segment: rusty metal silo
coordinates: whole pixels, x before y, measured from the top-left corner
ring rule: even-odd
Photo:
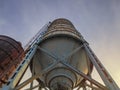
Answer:
[[[33,70],[33,65],[35,66],[34,69],[34,73],[37,74],[41,72],[43,70],[47,68],[52,64],[54,63],[54,58],[50,57],[53,55],[53,57],[56,56],[56,59],[59,61],[64,61],[71,65],[77,69],[81,71],[85,74],[91,73],[92,69],[92,65],[84,49],[83,47],[82,49],[83,42],[83,38],[79,32],[77,31],[73,25],[69,20],[60,18],[61,19],[57,19],[51,23],[48,29],[43,37],[42,41],[38,44],[38,48],[33,58],[31,65],[31,70]],[[41,77],[37,79],[40,83],[43,82],[44,82],[46,86],[50,88],[52,90],[71,90],[79,85],[84,79],[79,75],[78,75],[74,72],[73,72],[68,68],[62,64],[58,63],[60,64],[57,65],[51,70],[45,74]],[[47,53],[48,55],[45,54]]]
[[[22,47],[20,42],[18,42],[11,38],[7,36],[1,35],[0,36],[0,87],[5,83],[6,83],[9,78],[12,74],[15,69],[16,69],[18,65],[21,61],[24,56],[24,51]]]

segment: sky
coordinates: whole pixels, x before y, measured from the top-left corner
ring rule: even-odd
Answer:
[[[71,21],[79,32],[80,32],[89,44],[92,49],[101,61],[111,75],[118,85],[120,88],[120,54],[120,40],[119,42],[120,36],[120,0],[0,0],[0,34],[9,36],[22,43],[24,47],[30,39],[48,22],[58,18],[65,18]]]

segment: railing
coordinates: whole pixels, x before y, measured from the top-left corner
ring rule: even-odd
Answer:
[[[48,28],[50,24],[51,23],[48,23],[44,25],[32,39],[25,45],[24,49],[25,53],[25,57],[24,58],[18,66],[15,71],[8,80],[6,84],[3,86],[2,90],[10,90],[16,86],[19,82],[21,78],[21,77],[24,73],[24,72],[27,68],[36,50],[36,45],[35,44],[39,42],[40,42],[40,38],[42,38],[42,37],[48,29]],[[14,64],[16,62],[13,62],[10,66]],[[19,56],[18,57],[19,59]]]
[[[49,22],[43,26],[33,38],[31,39],[30,40],[25,46],[24,49],[25,51],[29,49],[31,47],[37,42],[39,38],[43,36],[43,34],[47,31],[48,27],[50,24],[50,22]]]

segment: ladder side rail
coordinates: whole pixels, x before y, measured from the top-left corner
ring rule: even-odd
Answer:
[[[7,84],[3,86],[2,90],[13,90],[14,88],[18,83],[22,75],[28,66],[37,48],[37,46],[34,46],[34,47],[30,49],[30,50],[27,54],[24,59],[21,63],[13,74],[11,78],[9,79]]]
[[[33,45],[38,41],[40,37],[42,37],[47,30],[49,25],[49,23],[48,23],[44,25],[38,32],[30,43],[29,46],[32,47],[32,45]]]
[[[33,43],[37,42],[35,41],[41,37],[41,35],[42,35],[46,32],[50,24],[51,23],[48,23],[46,24],[39,30],[35,36],[30,39],[28,43],[24,46],[24,50],[30,49],[29,48],[33,45],[35,44]]]

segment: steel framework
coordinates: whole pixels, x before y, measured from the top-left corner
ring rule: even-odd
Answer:
[[[120,90],[116,83],[115,82],[105,68],[97,57],[94,53],[89,46],[89,45],[83,38],[82,43],[84,44],[73,51],[69,53],[69,55],[64,56],[66,57],[59,57],[55,55],[47,50],[40,47],[37,45],[41,42],[42,38],[42,37],[46,31],[49,25],[49,23],[42,28],[42,31],[40,30],[27,45],[25,48],[26,54],[25,58],[24,59],[18,67],[12,76],[5,85],[0,89],[3,90],[19,90],[26,86],[27,84],[31,83],[30,88],[26,89],[27,90],[32,90],[36,88],[40,88],[38,89],[40,90],[45,86],[44,82],[35,86],[33,84],[33,80],[37,80],[36,79],[41,77],[42,75],[47,73],[49,71],[53,69],[56,65],[60,64],[64,65],[69,69],[81,76],[85,79],[78,87],[77,90]],[[89,59],[92,63],[93,65],[96,69],[99,74],[105,85],[105,86],[100,83],[92,78],[90,74],[89,75],[85,75],[85,74],[78,70],[74,67],[68,64],[66,59],[72,55],[76,52],[82,48],[84,48],[86,52],[89,57]],[[18,85],[23,75],[26,71],[26,70],[30,64],[31,60],[35,53],[37,49],[43,52],[47,55],[48,55],[54,59],[54,63],[47,68],[43,70],[43,71],[38,74],[33,75],[28,79],[22,83]],[[49,90],[46,86],[44,89],[45,90]],[[33,71],[34,73],[34,64],[33,67],[32,65],[33,69],[32,73]]]

